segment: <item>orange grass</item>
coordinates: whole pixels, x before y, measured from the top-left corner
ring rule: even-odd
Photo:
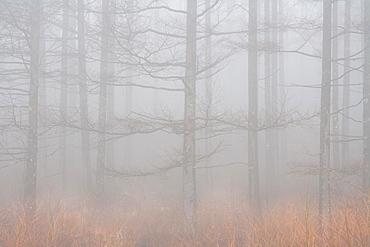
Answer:
[[[28,222],[23,208],[19,203],[10,208],[0,210],[0,246],[121,246],[253,246],[363,246],[368,247],[370,238],[369,206],[366,201],[353,197],[346,197],[333,203],[331,220],[324,232],[320,229],[319,220],[313,203],[299,201],[279,203],[263,208],[261,218],[257,218],[246,202],[232,203],[227,201],[221,202],[203,203],[197,208],[196,235],[186,234],[183,218],[180,205],[166,205],[152,202],[143,203],[139,208],[123,207],[122,203],[103,208],[98,208],[83,202],[40,202],[36,217]]]

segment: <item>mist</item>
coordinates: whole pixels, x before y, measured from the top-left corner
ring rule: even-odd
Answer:
[[[0,0],[0,188],[0,246],[312,246],[369,246],[370,132],[370,2],[366,0],[251,0],[247,1],[229,0],[97,0]]]

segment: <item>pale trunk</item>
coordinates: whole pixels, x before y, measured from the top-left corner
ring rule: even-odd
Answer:
[[[343,90],[343,104],[342,127],[342,162],[344,167],[348,167],[349,157],[349,110],[350,88],[350,67],[351,65],[349,55],[350,57],[350,46],[351,48],[350,35],[351,21],[350,17],[351,13],[351,0],[345,0],[345,15],[344,32],[345,30],[344,39],[344,70],[343,85],[344,83]]]
[[[278,40],[278,34],[277,30],[278,26],[277,20],[278,16],[278,0],[272,1],[272,16],[271,20],[272,28],[271,39],[273,47],[274,46],[271,58],[271,66],[272,72],[271,79],[271,102],[272,118],[274,122],[279,115],[278,110],[279,112],[278,106],[279,102],[278,101],[278,76],[279,72],[278,65],[278,56],[277,52]],[[268,181],[272,184],[273,194],[276,195],[278,188],[277,180],[278,160],[278,132],[276,127],[271,128],[271,138],[272,142],[271,149],[272,161],[271,159],[272,167],[272,181]]]
[[[32,1],[30,15],[30,23],[31,27],[30,34],[30,76],[29,99],[29,125],[27,141],[27,155],[25,175],[24,200],[26,207],[26,212],[28,217],[33,217],[36,212],[36,194],[37,172],[38,137],[38,107],[39,73],[39,58],[40,12],[40,1],[36,0]]]
[[[185,96],[184,127],[183,160],[183,201],[184,211],[187,222],[193,232],[194,230],[194,217],[196,202],[195,160],[195,141],[196,93],[196,41],[197,9],[197,0],[187,0],[187,23],[186,46],[186,60],[185,83]]]
[[[370,196],[370,0],[365,0],[364,22],[364,26],[365,30],[364,31],[364,67],[363,90],[363,96],[364,100],[363,111],[363,133],[364,137],[363,150],[364,174],[364,188]]]
[[[69,0],[64,0],[63,7],[63,19],[62,42],[62,49],[61,53],[62,58],[61,63],[61,85],[60,108],[61,120],[59,143],[59,162],[62,175],[62,186],[63,192],[66,188],[67,170],[67,132],[66,123],[68,116],[67,106],[68,102],[68,92],[67,94],[68,88],[68,39],[69,31],[68,33],[69,25]]]
[[[333,56],[332,54],[333,59],[332,66],[333,76],[332,74],[333,80],[332,90],[333,98],[333,113],[332,118],[333,148],[333,168],[341,168],[339,154],[339,120],[338,116],[339,104],[339,99],[338,76],[338,37],[337,39],[338,31],[338,0],[333,1]]]
[[[88,99],[87,95],[88,95],[86,67],[85,35],[85,9],[84,0],[78,0],[78,50],[79,58],[79,96],[81,112],[81,121],[82,129],[81,133],[82,155],[82,160],[85,171],[86,192],[87,194],[91,193],[92,187],[91,155],[90,146],[90,141],[89,122]]]
[[[108,108],[107,113],[107,119],[110,126],[109,127],[111,128],[114,122],[115,113],[114,115],[115,107],[115,85],[109,85],[108,88],[108,95],[107,104]],[[114,38],[112,32],[109,35],[110,41],[109,39],[109,44],[111,48],[109,54],[108,73],[109,83],[114,84],[115,80],[114,75],[115,69],[114,62]],[[115,141],[110,139],[107,143],[107,167],[115,168],[115,158],[114,160],[115,152]],[[112,13],[111,16],[111,28],[114,29],[116,15]],[[112,0],[110,8],[111,12],[115,10],[115,0]]]
[[[99,130],[98,137],[97,171],[96,178],[96,193],[99,195],[103,193],[104,189],[104,179],[106,151],[106,137],[105,130],[106,132],[107,102],[107,87],[108,73],[109,41],[109,4],[109,0],[103,0],[102,5],[102,21],[101,44],[101,50],[100,73],[99,102],[99,121],[98,126]]]
[[[331,68],[331,0],[324,0],[323,5],[324,10],[323,13],[323,46],[322,69],[321,103],[320,122],[320,155],[319,178],[319,216],[321,217],[323,230],[327,228],[330,215],[330,175],[329,171],[330,165],[330,110]]]
[[[272,151],[272,135],[271,130],[269,127],[266,131],[265,142],[266,167],[266,175],[267,193],[270,197],[273,193],[274,183],[275,180],[274,176],[275,172],[275,167],[273,162]],[[271,94],[271,66],[270,51],[264,51],[265,79],[265,117],[268,122],[268,124],[272,123]],[[265,0],[265,4],[264,8],[265,14],[265,24],[267,28],[264,34],[265,43],[270,46],[271,42],[270,37],[270,5],[269,0]]]
[[[211,30],[212,26],[211,19],[211,10],[209,10],[206,15],[205,19],[206,31],[207,35],[210,35],[206,39],[206,67],[210,66],[212,61],[211,42]],[[212,117],[212,72],[210,67],[206,72],[206,102],[208,105],[208,110],[207,115]],[[210,168],[212,165],[212,157],[207,157],[206,162],[206,166],[209,167],[206,171],[207,186],[208,192],[212,194],[213,187],[212,168]],[[207,154],[211,153],[212,147],[212,142],[211,135],[212,129],[209,125],[206,129],[205,152]],[[210,0],[205,0],[205,8],[208,9],[210,8]]]
[[[259,176],[258,153],[258,134],[257,130],[258,126],[258,89],[257,66],[257,4],[257,0],[249,0],[249,36],[248,65],[248,82],[249,104],[248,115],[249,119],[248,124],[249,129],[248,134],[248,161],[250,169],[249,170],[250,199],[255,208],[259,211],[260,209],[260,199]]]

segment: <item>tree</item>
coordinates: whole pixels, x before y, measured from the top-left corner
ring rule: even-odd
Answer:
[[[364,182],[364,188],[369,194],[370,188],[370,0],[365,0],[364,21],[364,63],[363,86],[363,96],[364,100],[363,111],[363,129],[364,141],[363,148]]]
[[[81,134],[82,156],[82,162],[84,166],[85,170],[86,188],[86,193],[89,194],[92,188],[92,178],[91,159],[90,142],[89,121],[88,98],[87,78],[86,59],[85,34],[85,5],[84,0],[78,0],[78,50],[79,72],[79,96],[81,112],[80,116],[81,126],[82,127]]]
[[[330,214],[330,109],[331,103],[330,101],[331,81],[331,17],[332,5],[331,0],[323,0],[323,38],[322,73],[321,96],[320,123],[320,154],[319,177],[319,215],[322,219],[323,224],[327,224]]]
[[[350,33],[351,25],[351,0],[345,0],[345,6],[344,35],[344,43],[343,41],[344,49],[344,55],[345,61],[344,59],[343,80],[343,105],[342,128],[342,163],[343,167],[348,166],[349,158],[349,117],[350,111],[349,113],[350,87],[350,81],[351,65],[350,61],[351,45],[351,37]]]
[[[39,43],[40,45],[40,7],[41,9],[40,0],[34,0],[30,6],[30,30],[29,34],[30,40],[30,58],[29,71],[30,75],[29,92],[29,100],[28,123],[29,121],[27,148],[27,156],[25,177],[24,200],[26,204],[27,212],[28,216],[34,217],[36,210],[36,193],[38,149],[38,122],[39,112],[38,108],[39,92],[39,78],[40,56],[39,52],[40,50]]]
[[[248,103],[249,101],[248,112],[249,121],[248,123],[249,127],[248,136],[248,162],[250,167],[249,174],[249,188],[250,198],[255,207],[259,210],[260,208],[260,199],[259,176],[258,153],[258,130],[257,132],[258,124],[258,90],[257,67],[257,51],[258,47],[257,32],[257,0],[249,0],[249,19],[248,58]]]
[[[102,5],[102,20],[101,43],[101,50],[100,73],[99,98],[99,124],[98,143],[97,172],[96,173],[96,193],[99,195],[103,193],[104,189],[104,177],[106,157],[106,137],[107,111],[107,93],[108,71],[109,45],[109,31],[110,25],[109,18],[109,0],[103,0]]]
[[[195,168],[196,163],[195,158],[195,133],[196,127],[195,123],[196,117],[196,80],[197,68],[196,70],[197,41],[196,37],[197,31],[197,0],[187,0],[187,14],[186,37],[186,57],[185,82],[184,80],[185,88],[185,101],[184,124],[184,138],[183,157],[184,161],[183,168],[183,186],[184,210],[187,221],[193,227],[196,202],[196,191]]]
[[[334,0],[333,3],[333,61],[332,65],[333,69],[333,76],[332,74],[333,80],[332,90],[333,104],[332,109],[333,113],[332,120],[333,145],[333,166],[336,168],[341,168],[339,154],[339,120],[338,116],[339,104],[339,97],[338,74],[338,48],[339,50],[338,43],[338,4],[338,0]]]

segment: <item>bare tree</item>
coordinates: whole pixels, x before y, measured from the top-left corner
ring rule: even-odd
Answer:
[[[257,0],[249,0],[249,29],[248,47],[249,45],[248,54],[248,92],[249,96],[248,98],[249,104],[248,115],[249,119],[248,126],[249,124],[248,139],[248,162],[250,167],[249,174],[249,191],[251,200],[255,206],[259,211],[260,207],[260,199],[259,176],[258,151],[258,130],[257,132],[258,124],[258,90],[257,67],[257,52],[258,48],[257,31]]]
[[[364,173],[364,177],[363,181],[365,190],[370,191],[370,99],[370,39],[370,0],[365,0],[364,21],[364,60],[363,95],[364,100],[363,113],[363,132],[364,138],[363,151]]]
[[[319,216],[323,218],[323,226],[326,226],[328,220],[330,215],[330,139],[330,109],[331,104],[330,100],[331,82],[331,34],[332,0],[323,0],[323,45],[322,68],[321,102],[320,119],[320,154],[319,177]]]
[[[29,104],[29,123],[27,147],[27,157],[25,177],[24,200],[26,204],[27,212],[29,216],[34,216],[36,211],[36,194],[37,172],[38,136],[38,123],[39,111],[38,106],[39,102],[39,78],[40,56],[39,52],[40,50],[39,44],[40,40],[40,7],[41,9],[40,0],[36,0],[31,2],[30,17],[30,30],[29,34],[30,40],[30,65],[29,72],[30,70]]]
[[[344,59],[343,80],[343,104],[342,127],[342,163],[343,167],[348,166],[349,158],[349,118],[350,110],[349,106],[350,96],[350,85],[351,61],[350,57],[351,53],[351,37],[350,33],[351,27],[351,0],[345,0],[345,7],[344,30],[344,43],[343,41],[344,49],[344,55],[345,61]]]
[[[79,95],[81,114],[81,120],[80,118],[82,128],[81,133],[82,157],[82,161],[85,169],[86,191],[88,193],[90,193],[92,188],[92,176],[91,159],[90,142],[89,121],[88,97],[87,78],[86,60],[85,31],[85,5],[84,0],[78,0],[78,50],[79,72]]]
[[[102,3],[102,20],[101,43],[101,50],[100,73],[99,100],[99,117],[98,150],[97,164],[96,179],[96,192],[98,195],[104,192],[104,174],[106,158],[106,133],[105,135],[107,120],[107,93],[108,71],[109,45],[109,30],[110,26],[109,19],[109,0],[104,0]]]

